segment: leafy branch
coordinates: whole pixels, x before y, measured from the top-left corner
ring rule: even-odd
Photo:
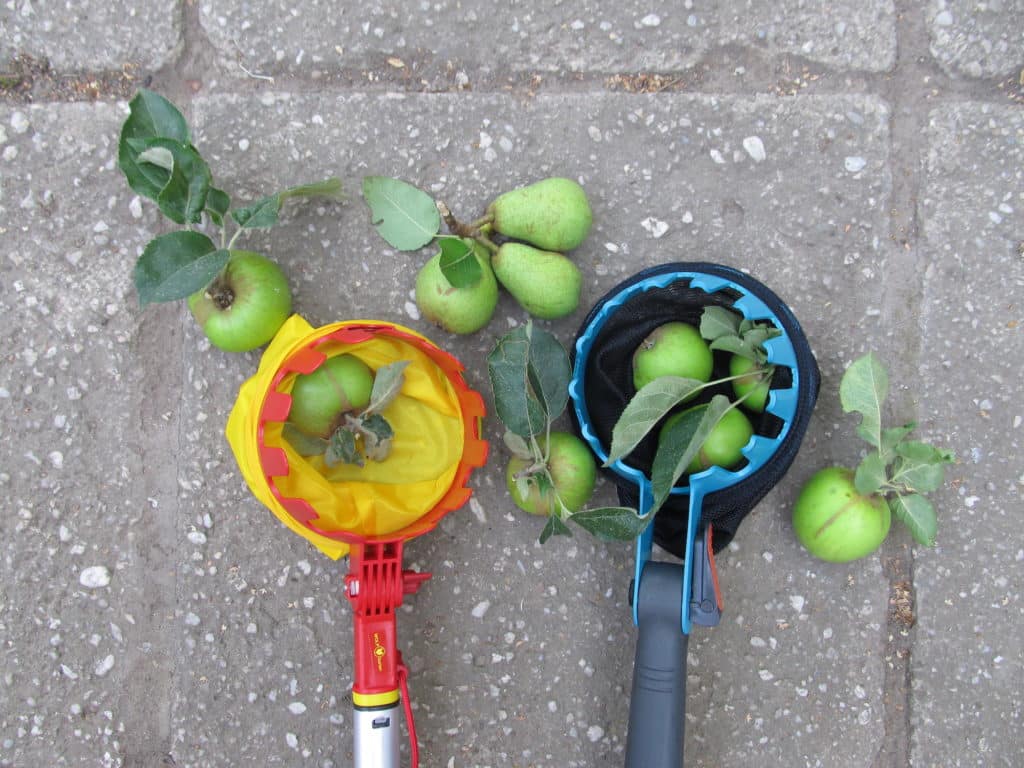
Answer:
[[[571,371],[569,359],[564,347],[549,331],[536,328],[530,322],[503,335],[488,356],[488,371],[494,396],[496,413],[506,429],[504,444],[523,467],[512,476],[520,499],[535,495],[546,504],[547,521],[538,539],[544,544],[552,535],[571,535],[572,531],[565,523],[570,520],[596,535],[619,539],[635,538],[635,526],[630,527],[629,518],[636,520],[635,512],[627,508],[609,507],[572,512],[563,497],[564,489],[559,488],[552,474],[549,447],[553,438],[552,426],[566,409]],[[594,463],[587,448],[585,460]]]
[[[938,525],[935,510],[924,494],[937,490],[944,481],[944,465],[955,462],[954,455],[923,442],[907,439],[917,424],[911,423],[889,428],[883,427],[882,409],[889,392],[888,371],[874,353],[869,353],[850,364],[840,383],[840,398],[843,411],[862,415],[855,433],[873,448],[862,460],[856,469],[854,481],[857,492],[865,496],[880,496],[885,498],[893,515],[907,526],[916,541],[925,546],[934,546]]]
[[[343,463],[363,467],[366,461],[384,461],[390,454],[395,433],[391,423],[381,414],[397,399],[405,380],[405,369],[411,361],[402,360],[377,368],[368,405],[357,413],[345,413],[341,424],[326,438],[308,434],[291,422],[285,422],[283,436],[301,456],[323,456],[326,467],[333,467]]]
[[[129,105],[130,113],[122,126],[118,147],[118,164],[132,190],[156,203],[164,216],[185,229],[158,236],[146,246],[134,269],[134,280],[141,305],[185,298],[213,283],[227,265],[229,253],[242,233],[257,228],[267,228],[276,224],[281,206],[289,198],[318,196],[336,200],[344,199],[339,178],[332,178],[313,184],[293,187],[232,210],[230,195],[214,185],[210,168],[194,145],[185,118],[173,103],[151,91],[141,88]],[[220,230],[219,244],[194,228],[204,222],[204,218]],[[235,232],[228,239],[227,224],[229,220],[236,224]]]

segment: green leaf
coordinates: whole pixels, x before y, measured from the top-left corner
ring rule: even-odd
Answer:
[[[140,156],[140,161],[145,157],[152,157],[163,163],[170,156],[170,172],[166,182],[156,199],[161,211],[171,220],[179,224],[199,223],[204,209],[212,178],[208,165],[193,147],[169,139],[156,138],[145,141],[147,148]]]
[[[902,441],[895,445],[895,452],[903,458],[917,462],[950,463],[954,460],[953,454],[939,449],[927,443],[920,441]]]
[[[282,436],[292,447],[296,452],[305,457],[324,455],[328,447],[328,441],[318,436],[310,435],[300,429],[290,422],[285,422],[282,432]]]
[[[881,430],[880,447],[880,451],[883,457],[888,461],[894,452],[897,445],[916,427],[916,423],[912,422],[898,427],[885,429]]]
[[[605,466],[609,466],[616,461],[626,456],[636,447],[658,422],[676,406],[692,395],[705,387],[705,383],[698,380],[666,376],[657,378],[640,389],[633,397],[624,409],[613,429],[611,446]]]
[[[624,507],[602,507],[598,508],[583,510],[570,516],[569,520],[579,525],[592,534],[604,540],[630,541],[635,539],[647,526],[653,520],[653,516],[640,517],[635,509]]]
[[[131,189],[141,195],[155,201],[166,182],[169,172],[150,163],[139,163],[140,149],[132,144],[133,139],[141,140],[159,138],[169,139],[187,145],[190,141],[188,126],[182,114],[170,101],[151,91],[141,89],[129,104],[130,114],[122,125],[118,147],[118,163]]]
[[[539,536],[539,541],[542,545],[546,543],[549,538],[553,535],[557,535],[572,536],[572,532],[556,514],[548,517],[547,523]]]
[[[756,362],[761,362],[755,348],[746,341],[736,336],[723,336],[716,339],[708,345],[711,350],[720,350],[746,358]]]
[[[930,492],[939,488],[944,480],[944,468],[941,464],[929,463],[917,463],[900,458],[895,462],[892,482],[896,484],[900,484],[911,490],[924,493]]]
[[[547,466],[534,474],[528,476],[528,479],[536,485],[539,494],[543,497],[549,495],[549,492],[554,491],[554,483]]]
[[[507,334],[496,345],[488,357],[488,371],[495,402],[495,412],[508,431],[526,439],[546,429],[546,414],[528,382],[527,371],[529,356],[529,344],[523,337]]]
[[[440,227],[440,216],[435,202],[428,194],[401,180],[378,176],[368,176],[363,179],[363,196],[371,211],[371,222],[377,229],[380,235],[393,247],[402,251],[416,250],[427,244],[438,234]]]
[[[387,408],[394,400],[400,392],[405,380],[404,371],[411,361],[407,360],[400,360],[393,363],[379,367],[375,372],[373,384],[369,403],[363,413],[380,412]]]
[[[855,412],[862,414],[863,418],[857,429],[857,434],[878,450],[882,448],[881,429],[881,410],[888,393],[889,383],[887,371],[878,358],[872,352],[851,363],[844,374],[840,386],[840,396],[842,407],[846,413]]]
[[[375,413],[361,419],[359,428],[363,435],[365,457],[369,460],[378,461],[384,461],[390,454],[393,439],[395,433],[390,423],[380,414]]]
[[[523,438],[528,438],[544,431],[564,410],[568,397],[568,383],[571,376],[571,370],[565,349],[551,333],[527,323],[501,337],[488,357],[488,371],[495,400],[495,410],[506,429]]]
[[[140,163],[153,164],[169,173],[173,170],[174,164],[174,156],[168,149],[156,146],[151,146],[139,153],[138,160]],[[148,145],[148,141],[153,141],[148,139],[143,145]],[[130,143],[134,146],[136,142],[134,140]]]
[[[126,133],[133,138],[161,137],[174,139],[182,143],[188,143],[190,139],[188,127],[184,117],[174,104],[161,95],[146,89],[140,89],[129,105],[130,114],[122,129],[122,134]]]
[[[743,339],[744,343],[753,349],[763,349],[764,342],[773,337],[778,335],[777,329],[762,325],[755,325],[743,335]]]
[[[914,539],[919,543],[925,546],[934,546],[937,532],[937,519],[935,511],[930,502],[922,496],[915,494],[908,495],[897,495],[887,500],[893,515],[907,526]]]
[[[506,429],[503,435],[503,442],[511,453],[517,457],[526,460],[530,460],[534,458],[534,453],[529,443],[522,437]]]
[[[694,409],[684,413],[682,417],[667,430],[665,436],[661,439],[652,465],[651,476],[653,499],[652,510],[657,511],[668,497],[672,489],[684,473],[704,442],[730,406],[730,400],[725,395],[715,395],[706,408]]]
[[[474,254],[473,246],[458,238],[444,237],[439,240],[440,254],[439,266],[446,280],[456,289],[467,288],[476,284],[481,278],[483,274],[481,267]]]
[[[151,303],[172,301],[185,298],[207,286],[226,265],[229,257],[228,251],[218,249],[208,237],[200,233],[191,231],[178,231],[159,236],[150,242],[136,263],[134,271],[134,282],[141,306]]]
[[[724,336],[739,336],[742,316],[733,311],[721,306],[709,305],[704,308],[700,322],[700,334],[705,340],[712,341]]]
[[[227,214],[230,207],[230,197],[226,192],[211,186],[207,195],[205,209],[213,222],[218,226],[222,226],[224,218]]]
[[[529,383],[547,415],[548,422],[553,422],[563,413],[568,401],[568,388],[571,377],[571,365],[565,349],[555,336],[547,330],[534,327],[531,321],[522,327],[529,342],[529,354],[527,371]]]
[[[331,178],[321,182],[291,187],[281,192],[264,197],[245,207],[231,211],[231,216],[243,229],[262,228],[269,228],[277,223],[281,205],[289,198],[321,196],[337,200],[343,199],[340,179]]]
[[[333,467],[340,463],[352,464],[360,467],[364,466],[364,460],[358,449],[356,433],[347,427],[340,427],[330,437],[329,444],[324,456],[325,464],[329,467]]]
[[[230,215],[243,229],[262,228],[268,228],[277,223],[280,206],[280,195],[270,195],[260,199],[248,206],[230,211]]]
[[[930,492],[939,488],[944,480],[944,464],[954,461],[952,454],[935,448],[927,443],[912,441],[897,443],[895,449],[898,456],[893,469],[892,481],[918,492]]]
[[[871,451],[861,462],[856,471],[854,481],[857,492],[865,497],[877,492],[886,481],[886,465],[880,453]]]

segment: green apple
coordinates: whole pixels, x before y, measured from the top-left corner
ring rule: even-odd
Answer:
[[[886,499],[877,495],[863,496],[857,492],[854,482],[855,473],[846,467],[829,467],[816,472],[802,488],[793,510],[793,526],[799,540],[811,554],[825,561],[841,563],[858,559],[872,553],[882,544],[890,529],[891,515]]]
[[[291,313],[291,295],[286,277],[274,262],[256,253],[245,251],[231,251],[226,267],[206,288],[191,295],[188,300],[188,306],[193,316],[213,345],[224,351],[241,352],[252,350],[269,342]]]
[[[754,361],[740,355],[732,355],[729,364],[730,376],[741,376],[732,382],[732,388],[737,398],[744,398],[741,405],[753,412],[763,413],[766,407],[770,391],[771,377],[766,371],[766,366],[760,365]]]
[[[729,469],[739,463],[743,457],[742,448],[747,444],[754,433],[753,427],[745,415],[738,408],[731,408],[722,417],[705,440],[687,468],[687,472],[691,474],[703,471],[713,466]],[[668,430],[686,414],[700,411],[707,408],[706,403],[669,416],[659,432],[659,443],[663,441]]]
[[[369,403],[374,381],[374,372],[363,361],[351,354],[342,354],[328,358],[319,368],[308,374],[297,374],[291,391],[292,403],[287,420],[307,434],[328,438],[340,424],[341,416],[350,411],[365,408]]]
[[[593,493],[596,481],[596,461],[586,444],[574,435],[563,432],[552,432],[546,444],[542,441],[541,450],[548,448],[548,469],[554,485],[542,493],[536,480],[530,480],[527,495],[521,494],[516,479],[517,474],[530,465],[532,461],[519,457],[513,457],[508,464],[506,475],[506,484],[513,501],[519,508],[532,514],[545,515],[557,513],[555,493],[570,512],[576,512],[583,508]]]
[[[635,351],[632,362],[634,387],[638,390],[655,379],[665,376],[674,376],[708,382],[713,368],[713,355],[708,345],[694,326],[682,322],[674,321],[662,325],[652,331]]]

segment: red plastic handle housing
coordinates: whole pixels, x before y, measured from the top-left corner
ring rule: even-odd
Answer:
[[[345,578],[347,598],[353,606],[355,635],[354,652],[354,678],[353,691],[359,698],[380,696],[396,692],[399,688],[400,656],[397,649],[395,611],[402,603],[405,595],[414,593],[432,574],[402,570],[402,540],[385,542],[368,542],[353,545],[350,554],[350,572]]]

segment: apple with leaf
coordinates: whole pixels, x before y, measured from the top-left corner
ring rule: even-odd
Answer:
[[[248,351],[268,342],[291,313],[291,293],[285,275],[275,263],[261,254],[235,248],[240,236],[254,229],[274,226],[282,204],[289,198],[318,196],[336,200],[342,199],[340,179],[330,178],[317,183],[289,188],[241,207],[233,207],[230,195],[214,185],[210,168],[193,143],[186,120],[177,107],[161,95],[142,88],[129,104],[130,113],[122,126],[118,146],[118,165],[132,190],[156,203],[164,217],[184,228],[157,236],[145,248],[134,268],[134,282],[141,305],[187,299],[192,314],[214,346],[232,352]],[[219,242],[200,230],[205,227],[219,228]],[[233,223],[235,229],[228,237],[228,225]]]

